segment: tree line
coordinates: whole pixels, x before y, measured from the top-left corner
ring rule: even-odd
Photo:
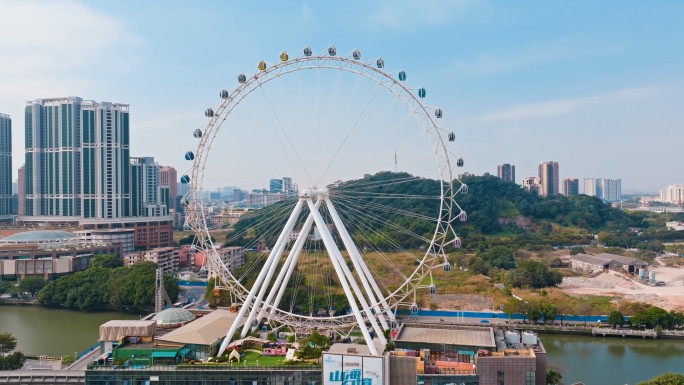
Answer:
[[[153,306],[155,297],[156,264],[149,262],[137,263],[129,267],[123,267],[121,259],[113,255],[102,255],[93,257],[87,269],[73,274],[61,277],[46,284],[37,294],[37,301],[44,306],[59,307],[88,311],[112,308],[126,310],[146,310]],[[180,289],[174,277],[167,274],[164,278],[164,286],[171,300],[176,302]]]

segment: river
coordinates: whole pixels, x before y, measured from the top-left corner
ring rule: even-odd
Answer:
[[[548,363],[560,368],[563,376],[564,383],[569,384],[581,381],[588,385],[598,384],[603,385],[631,385],[668,371],[684,372],[684,340],[621,338],[610,338],[543,334],[541,338],[548,353]],[[0,306],[0,332],[11,332],[18,340],[18,350],[28,354],[65,355],[83,351],[95,343],[98,337],[98,326],[112,319],[138,319],[140,315],[118,312],[96,312],[88,313],[76,311],[29,306]]]
[[[139,319],[139,315],[128,313],[108,311],[104,312],[84,312],[60,309],[53,309],[35,306],[26,306],[4,305],[0,307],[0,332],[10,332],[17,338],[18,342],[17,350],[21,351],[26,354],[39,355],[64,355],[82,351],[93,345],[98,340],[99,325],[113,319]]]
[[[632,385],[668,371],[684,373],[684,340],[652,339],[609,337],[576,336],[543,334],[541,338],[547,353],[548,363],[561,369],[564,384],[571,384],[580,381],[588,385],[598,384],[603,385],[621,385],[628,384]]]

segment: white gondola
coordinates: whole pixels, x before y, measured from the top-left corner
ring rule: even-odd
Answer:
[[[463,184],[460,189],[460,192],[463,194],[467,194],[469,190],[468,186],[465,184]]]
[[[198,128],[199,129],[195,129],[193,133],[193,137],[197,138],[201,138],[202,136],[202,130]]]
[[[411,314],[417,314],[419,309],[418,306],[418,304],[414,302],[410,307],[410,310]]]
[[[332,46],[329,46],[327,51],[330,57],[331,56],[335,56],[336,54],[336,49],[334,45],[330,45]]]
[[[239,84],[240,83],[245,83],[246,81],[246,75],[244,74],[239,74],[237,79],[238,79]]]
[[[457,160],[457,166],[459,167],[463,167],[464,165],[464,161],[462,157],[459,157]]]
[[[465,222],[467,219],[467,213],[465,211],[461,211],[459,215],[459,217],[460,221]]]
[[[223,99],[228,99],[229,95],[229,91],[224,89],[220,91],[220,97]]]
[[[455,133],[452,132],[448,134],[448,140],[451,142],[455,141]]]
[[[304,55],[307,57],[308,57],[312,55],[312,50],[310,46],[306,46],[303,50]]]
[[[214,112],[212,108],[207,108],[205,111],[205,116],[209,118],[213,117],[214,116]]]
[[[429,294],[436,294],[436,285],[434,284],[430,284],[428,290],[429,288]]]
[[[435,114],[436,118],[442,118],[443,113],[441,108],[437,108],[435,111]]]
[[[450,263],[446,262],[445,262],[443,266],[443,270],[446,272],[450,272],[451,271],[451,267]]]
[[[453,246],[456,248],[460,248],[462,247],[462,243],[460,238],[458,237],[456,237],[453,242]]]
[[[381,69],[384,68],[384,60],[382,58],[378,58],[376,61],[376,64],[377,68]]]
[[[359,60],[361,59],[361,55],[360,51],[361,50],[355,49],[352,54],[353,59],[355,60]]]

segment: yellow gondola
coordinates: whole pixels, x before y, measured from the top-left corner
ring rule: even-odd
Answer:
[[[284,51],[282,52],[281,52],[280,56],[280,60],[284,62],[288,61],[289,57],[287,53]]]
[[[264,62],[263,60],[258,63],[258,69],[262,71],[265,71],[267,66],[265,62],[265,60]]]

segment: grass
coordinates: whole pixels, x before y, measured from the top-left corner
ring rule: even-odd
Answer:
[[[251,351],[246,351],[244,355],[240,364],[247,363],[247,366],[252,366],[257,364],[258,359],[258,366],[280,366],[285,360],[285,356],[264,356],[259,353]]]

